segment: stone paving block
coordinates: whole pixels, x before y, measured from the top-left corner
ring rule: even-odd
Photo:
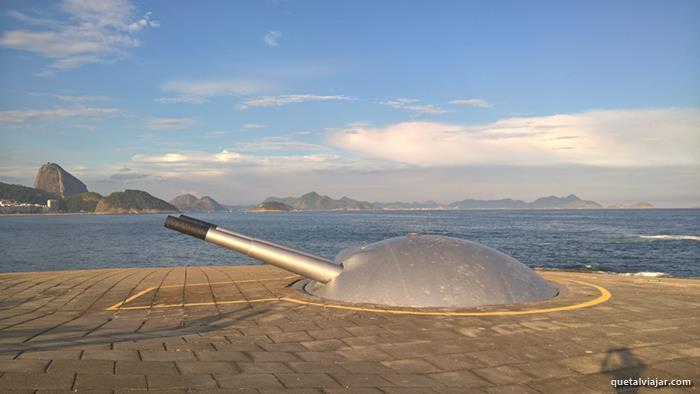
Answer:
[[[297,372],[306,373],[312,373],[316,372],[327,373],[333,372],[338,373],[342,373],[346,371],[337,364],[338,363],[332,362],[314,362],[300,361],[298,362],[288,362],[287,365]]]
[[[533,377],[540,380],[558,378],[577,376],[579,373],[562,365],[555,361],[543,361],[541,362],[533,362],[522,364],[518,364],[517,367],[524,372]]]
[[[409,374],[414,373],[427,373],[436,372],[440,370],[440,369],[424,360],[422,359],[417,358],[413,359],[409,359],[386,361],[382,361],[381,364],[390,368],[399,373],[405,373]]]
[[[76,378],[75,384],[75,388],[80,391],[90,389],[110,389],[114,388],[125,389],[130,389],[147,388],[145,376],[143,375],[122,375],[100,374],[87,374],[79,373]]]
[[[193,360],[197,360],[192,352],[187,350],[183,351],[165,351],[145,350],[139,352],[143,361],[170,361]]]
[[[423,358],[427,361],[444,371],[482,368],[487,366],[487,364],[472,357],[467,353],[460,354],[436,355],[428,355]]]
[[[87,350],[83,353],[82,358],[84,360],[101,360],[124,361],[137,361],[141,359],[137,350],[106,350],[108,351],[100,350]]]
[[[62,350],[31,350],[23,352],[17,359],[37,359],[44,360],[67,359],[71,359],[75,360],[79,359],[82,352],[82,350],[78,349],[66,349]]]
[[[38,373],[32,372],[4,372],[0,378],[0,387],[4,390],[33,389],[70,389],[73,383],[74,374],[60,374]]]
[[[341,386],[337,382],[328,375],[323,373],[287,373],[285,374],[276,374],[277,378],[281,381],[286,388],[305,388],[309,387],[322,388],[336,388]]]
[[[262,394],[321,394],[324,392],[322,389],[312,388],[296,388],[292,389],[286,388],[288,389],[262,389],[258,391]]]
[[[335,352],[342,356],[346,359],[352,361],[385,361],[390,360],[395,358],[385,352],[379,349],[373,348],[358,348],[354,349],[340,349]]]
[[[252,357],[253,361],[269,362],[280,361],[278,362],[295,361],[299,361],[297,357],[293,353],[285,352],[247,352]]]
[[[587,387],[581,384],[572,378],[564,378],[560,379],[552,379],[532,382],[527,385],[542,393],[551,393],[574,394],[600,394],[601,392]],[[611,390],[606,392],[613,392]]]
[[[341,366],[345,370],[351,373],[364,374],[390,374],[395,373],[395,371],[377,362],[367,361],[362,362],[354,361],[346,361],[342,362],[338,362],[337,365]]]
[[[434,394],[437,392],[433,389],[428,387],[382,387],[382,391],[388,394]]]
[[[0,360],[0,372],[23,372],[27,373],[32,372],[45,372],[51,360],[46,360],[20,359],[15,360]]]
[[[179,372],[175,365],[175,362],[169,361],[116,361],[115,373],[119,375],[124,374],[128,375],[141,374],[153,375],[156,374],[174,375],[179,374]]]
[[[226,375],[216,374],[215,376],[216,380],[222,388],[240,389],[251,388],[265,389],[270,388],[283,388],[283,386],[273,374],[251,374],[243,373],[245,374],[231,375]]]
[[[328,389],[324,389],[325,394],[348,394],[352,393],[353,394],[381,394],[385,392],[376,388],[365,388],[355,387],[351,388],[343,387],[345,388]]]
[[[347,344],[337,339],[329,339],[325,340],[315,340],[302,342],[300,343],[310,351],[332,351],[343,348],[347,348]]]
[[[271,373],[293,373],[294,371],[284,364],[280,362],[237,362],[236,365],[240,368],[243,373],[254,374],[260,373],[264,374]]]
[[[294,332],[290,332],[272,333],[268,335],[272,341],[276,343],[293,342],[297,342],[310,341],[314,339],[303,331],[292,331]]]
[[[465,387],[469,388],[478,387],[483,387],[491,385],[489,382],[469,371],[455,371],[451,372],[444,372],[431,374],[427,375],[434,379],[441,384],[452,387]]]
[[[521,383],[526,383],[533,379],[532,377],[525,373],[515,366],[502,366],[498,367],[494,367],[472,370],[472,372],[484,378],[490,382],[497,385],[505,385]]]
[[[112,374],[114,371],[114,362],[106,360],[53,360],[46,371],[49,373],[61,373],[65,374],[80,373]]]
[[[334,339],[338,339],[348,337],[352,335],[348,331],[343,328],[339,327],[333,328],[328,328],[313,330],[308,330],[307,333],[312,337],[317,340]]]
[[[373,387],[392,386],[393,384],[377,374],[331,374],[331,376],[343,386],[348,388],[365,387]]]
[[[213,377],[209,374],[185,374],[181,375],[146,375],[148,386],[150,390],[157,389],[203,389],[216,388],[217,384]]]
[[[176,361],[177,367],[183,374],[198,374],[229,373],[236,373],[241,372],[235,362],[217,361],[195,361]]]
[[[381,376],[386,379],[396,386],[409,387],[434,387],[438,385],[436,381],[424,375],[414,374],[389,374]]]
[[[348,359],[344,356],[335,352],[293,352],[299,359],[306,361],[313,361],[326,362],[341,361]]]
[[[539,392],[528,386],[523,384],[519,384],[517,385],[512,385],[493,387],[489,387],[485,388],[485,391],[490,394],[539,394]]]
[[[250,361],[251,357],[244,352],[232,351],[210,351],[206,352],[195,352],[196,358],[202,361]]]
[[[300,352],[307,351],[306,347],[299,343],[285,342],[287,343],[263,343],[259,344],[260,348],[265,351],[276,352]],[[257,349],[258,351],[261,349]]]

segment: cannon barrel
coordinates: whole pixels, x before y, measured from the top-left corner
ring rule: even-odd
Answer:
[[[332,280],[342,272],[342,266],[334,263],[322,257],[311,254],[228,230],[207,222],[182,215],[180,217],[168,216],[165,222],[165,227],[187,234],[241,253],[263,262],[271,264],[319,282],[326,283]]]

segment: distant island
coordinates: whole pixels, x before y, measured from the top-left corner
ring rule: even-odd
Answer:
[[[183,212],[198,213],[225,212],[229,210],[223,206],[211,197],[207,196],[199,198],[191,194],[183,194],[185,195],[180,195],[170,200],[169,203],[176,207],[179,210]]]
[[[102,196],[97,193],[88,191],[84,183],[55,163],[46,163],[39,168],[33,187],[0,183],[0,213],[83,213],[116,214],[158,213],[179,212],[176,207],[143,191],[137,190],[126,190],[122,192],[114,192],[107,196]]]
[[[257,205],[256,205],[253,211],[260,212],[285,212],[293,210],[292,207],[282,202],[274,201],[265,201]]]
[[[510,199],[488,200],[466,199],[443,205],[433,201],[419,202],[387,202],[389,203],[360,201],[345,197],[337,199],[311,192],[298,197],[269,197],[256,207],[255,211],[265,211],[276,210],[283,211],[290,210],[303,211],[308,210],[317,211],[340,210],[350,211],[357,210],[459,210],[482,209],[604,209],[604,206],[594,201],[584,200],[572,194],[565,197],[550,196],[539,198],[531,202]],[[645,202],[640,202],[626,206],[614,206],[614,208],[624,208],[633,209],[654,208],[652,204]],[[269,204],[274,202],[284,204],[277,209]],[[257,209],[264,206],[266,209]]]

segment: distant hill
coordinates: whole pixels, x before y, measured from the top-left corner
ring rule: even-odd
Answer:
[[[0,200],[11,200],[20,203],[24,203],[46,205],[48,199],[59,199],[60,197],[55,194],[25,186],[9,184],[0,182]]]
[[[610,209],[647,209],[654,208],[656,207],[652,204],[648,202],[637,202],[627,206],[623,204],[613,204],[608,206],[607,208]]]
[[[74,213],[87,212],[94,212],[99,202],[103,198],[100,194],[93,192],[85,192],[65,198],[61,202],[60,206],[62,211]]]
[[[115,192],[101,199],[96,206],[95,213],[113,213],[117,214],[132,213],[153,213],[178,212],[177,208],[167,202],[157,198],[144,191],[134,190],[126,190],[123,192]]]
[[[491,200],[487,200],[465,199],[465,200],[454,202],[448,205],[449,208],[458,209],[528,209],[528,203],[520,200],[507,199]]]
[[[406,209],[406,210],[429,209],[438,209],[444,207],[433,200],[423,202],[372,202],[372,205],[378,209],[395,210],[401,210]]]
[[[297,198],[293,197],[282,198],[272,197],[267,198],[262,202],[281,202],[297,210],[366,210],[375,209],[374,204],[367,202],[354,200],[347,197],[343,197],[337,200],[331,198],[327,196],[322,196],[315,192],[311,192]]]
[[[530,208],[539,209],[599,209],[604,207],[602,205],[594,201],[582,200],[575,195],[572,194],[566,197],[560,197],[552,196],[540,198],[528,204]]]
[[[560,197],[552,196],[539,198],[532,202],[528,203],[521,200],[506,199],[494,200],[479,200],[467,199],[449,204],[448,207],[455,209],[596,209],[603,208],[603,206],[594,201],[582,200],[573,194],[566,197]]]
[[[289,211],[293,209],[292,207],[284,203],[276,201],[266,201],[257,205],[254,209],[254,211],[262,212],[271,211]]]
[[[58,164],[49,162],[41,166],[38,171],[34,183],[34,188],[58,195],[60,197],[66,197],[77,194],[87,192],[88,190],[85,184],[77,178],[66,171]]]
[[[216,212],[227,211],[229,210],[210,197],[206,196],[199,198],[191,194],[183,194],[185,195],[180,195],[170,200],[170,203],[181,211],[186,212]]]

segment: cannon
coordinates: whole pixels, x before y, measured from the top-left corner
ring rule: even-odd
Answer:
[[[545,300],[555,296],[558,291],[531,269],[514,258],[482,244],[453,237],[412,233],[361,246],[351,246],[344,249],[333,260],[232,231],[201,220],[182,215],[178,217],[167,216],[165,227],[230,249],[305,277],[296,287],[313,295],[326,299],[352,303],[366,303],[390,306],[426,308],[447,308],[521,303]]]

